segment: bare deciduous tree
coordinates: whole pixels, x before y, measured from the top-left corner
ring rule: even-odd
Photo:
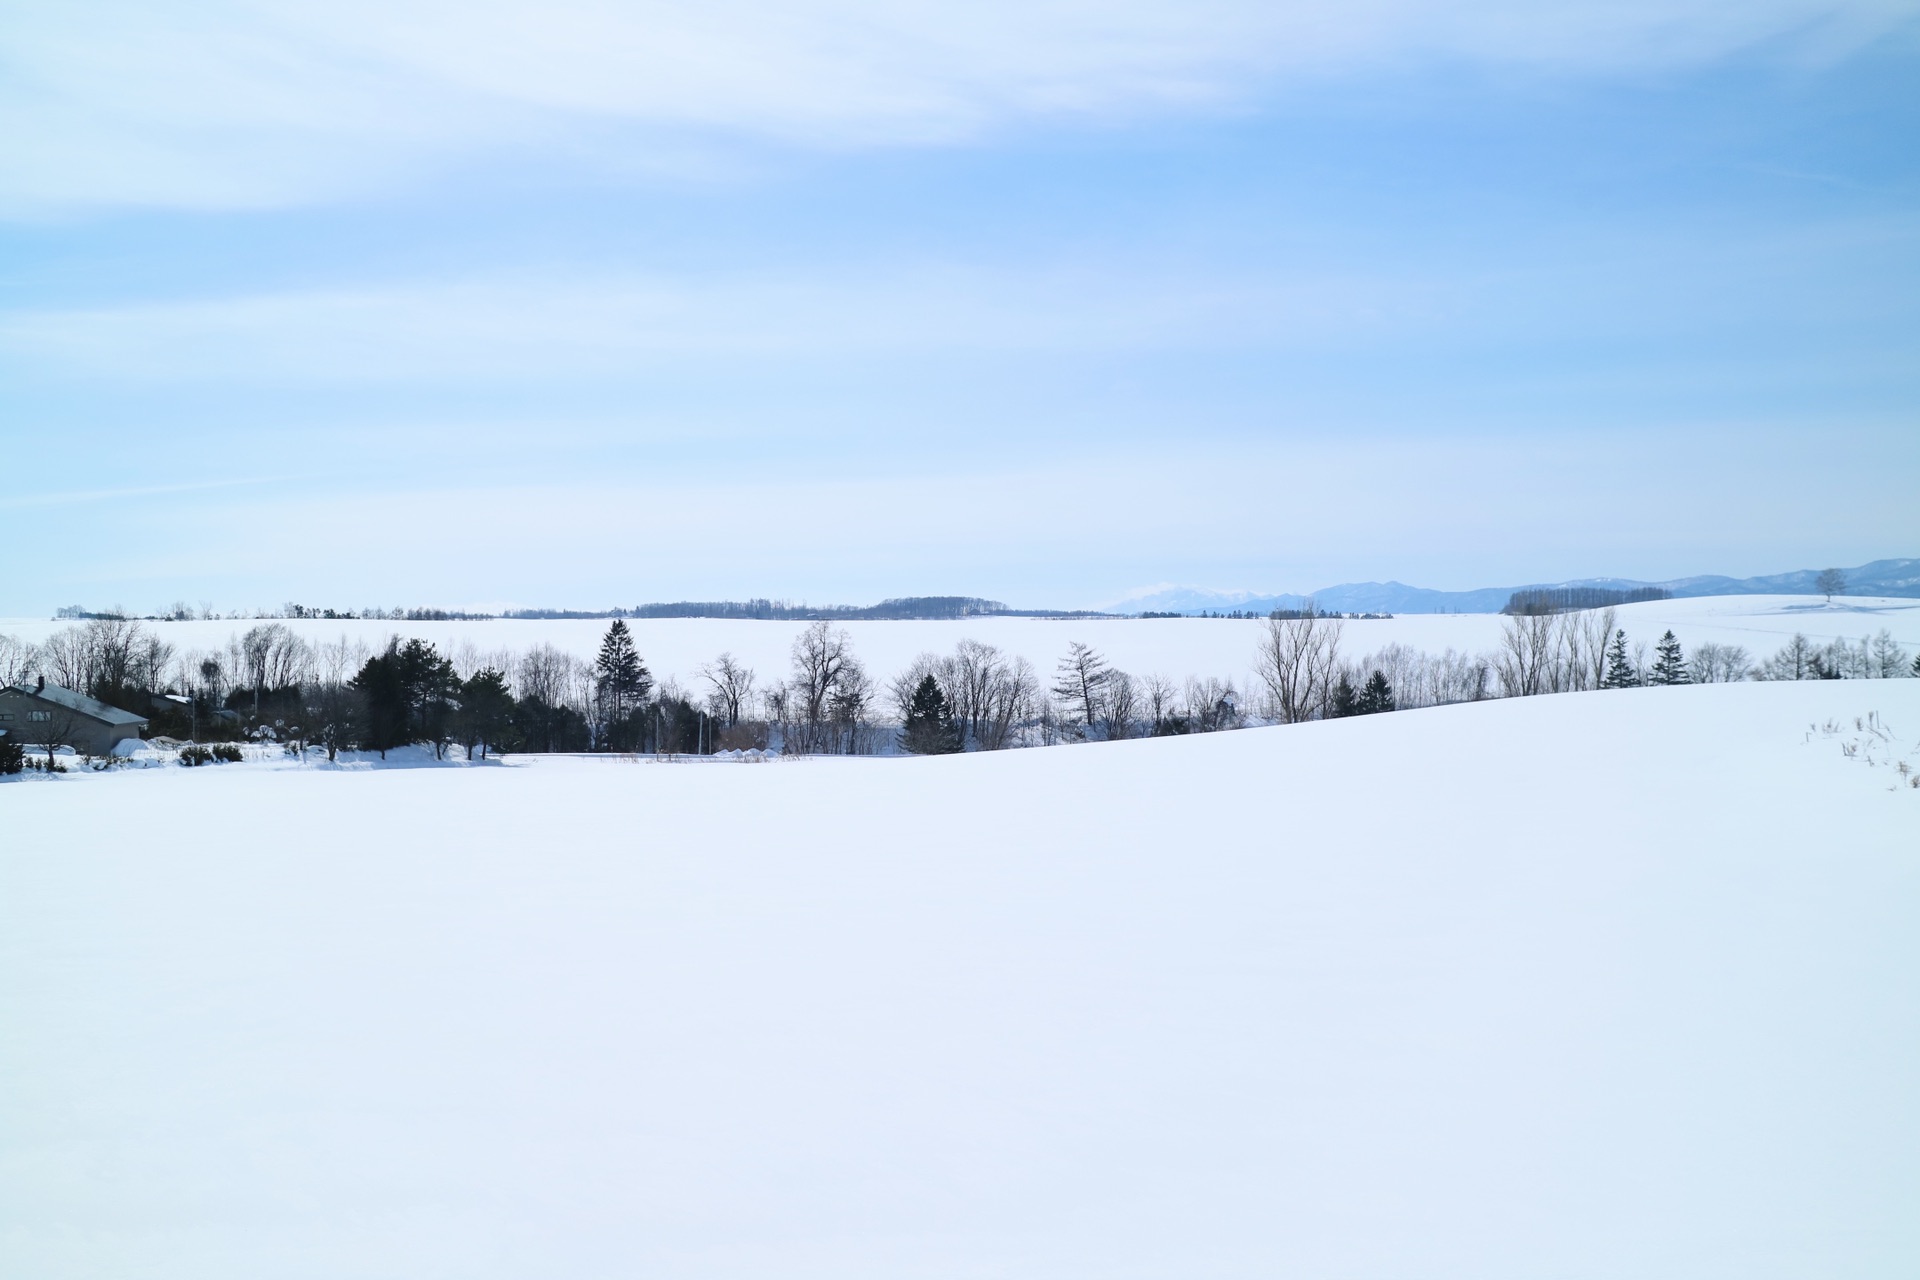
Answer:
[[[1836,568],[1826,568],[1817,575],[1815,584],[1816,590],[1823,594],[1829,604],[1835,595],[1844,594],[1847,586],[1847,579],[1843,570]]]
[[[1173,731],[1175,722],[1179,715],[1178,703],[1179,691],[1171,679],[1160,673],[1151,673],[1141,678],[1137,683],[1140,704],[1147,723],[1147,731],[1150,736],[1160,736]]]
[[[1738,645],[1722,645],[1711,641],[1696,645],[1690,664],[1690,673],[1695,683],[1712,683],[1735,682],[1746,679],[1752,667],[1751,659],[1746,649]]]
[[[38,656],[36,647],[9,634],[0,634],[0,687],[22,683],[29,679],[38,668]]]
[[[73,745],[76,734],[81,726],[80,716],[68,709],[57,705],[43,705],[26,711],[16,732],[16,740],[24,745],[42,747],[46,753],[46,768],[51,773],[55,767],[55,754],[59,747]]]
[[[1564,650],[1565,687],[1572,690],[1600,689],[1604,675],[1606,662],[1605,649],[1616,625],[1616,611],[1611,607],[1584,610],[1568,615],[1562,629],[1562,642]]]
[[[138,624],[118,616],[92,618],[84,627],[82,639],[87,651],[85,685],[68,686],[89,693],[103,687],[117,690],[132,684],[136,650],[141,646],[142,630]]]
[[[1040,692],[1039,680],[1030,663],[1024,657],[1014,657],[1001,664],[995,679],[989,687],[983,716],[976,730],[977,746],[982,750],[999,750],[1015,745],[1015,735],[1034,715]]]
[[[1256,662],[1256,672],[1266,689],[1273,717],[1283,723],[1296,723],[1324,714],[1337,672],[1341,621],[1319,615],[1310,599],[1298,616],[1269,618],[1265,623]]]
[[[1184,718],[1191,733],[1209,733],[1238,728],[1242,722],[1239,695],[1232,681],[1211,677],[1187,679],[1184,692],[1185,706]]]
[[[815,622],[797,636],[791,648],[792,674],[789,685],[792,696],[788,709],[788,730],[792,735],[784,748],[802,754],[823,753],[833,746],[833,696],[852,657],[850,639],[845,629],[834,630],[824,620]]]
[[[240,670],[253,693],[254,709],[257,714],[262,696],[271,691],[294,688],[311,676],[312,653],[306,641],[283,623],[271,622],[250,628],[239,640]]]
[[[830,744],[837,753],[851,755],[864,753],[871,707],[877,694],[876,686],[860,662],[849,653],[841,666],[830,693],[828,707],[834,731]]]
[[[1497,665],[1503,691],[1507,696],[1531,696],[1555,691],[1559,642],[1563,615],[1540,613],[1507,617],[1503,626]]]
[[[163,692],[171,682],[170,675],[174,667],[176,652],[175,646],[153,633],[142,631],[133,647],[131,669],[132,681],[140,687],[153,692]]]
[[[729,652],[723,652],[714,661],[700,668],[700,674],[711,687],[710,703],[716,718],[723,720],[727,728],[736,728],[744,711],[751,707],[756,677],[754,671],[737,662]]]
[[[81,628],[69,627],[51,634],[38,648],[39,669],[49,683],[77,691],[84,691],[91,683],[91,652]]]
[[[1119,740],[1133,737],[1136,731],[1139,706],[1136,682],[1126,672],[1114,669],[1109,671],[1106,683],[1104,703],[1101,709],[1101,727],[1103,736],[1108,740]]]

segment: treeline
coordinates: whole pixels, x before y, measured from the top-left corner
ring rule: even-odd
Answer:
[[[138,615],[118,606],[95,610],[76,605],[59,608],[55,619],[79,621],[102,619],[145,621],[244,620],[388,620],[393,621],[582,620],[695,618],[788,621],[951,620],[985,616],[1068,618],[1120,616],[1091,611],[1021,610],[985,598],[954,596],[890,598],[872,606],[813,605],[771,600],[654,603],[597,610],[523,608],[494,613],[426,607],[369,607],[358,609],[311,606],[293,602],[241,612],[217,613],[209,602],[196,606],[178,601],[158,614]]]
[[[764,676],[724,652],[698,670],[692,689],[670,678],[656,682],[624,620],[613,619],[592,662],[543,643],[520,652],[457,645],[445,653],[425,639],[394,636],[378,648],[349,637],[314,644],[280,621],[262,621],[215,649],[179,651],[139,621],[93,619],[34,646],[0,635],[0,679],[29,683],[34,675],[150,717],[150,735],[194,742],[276,741],[298,750],[386,752],[403,745],[425,744],[439,757],[458,746],[474,759],[505,751],[695,753],[762,749],[792,755],[984,750],[1236,728],[1250,721],[1233,680],[1136,677],[1114,667],[1088,646],[1075,644],[1048,686],[1025,658],[965,639],[948,654],[922,654],[906,671],[882,682],[867,670],[845,630],[817,620],[793,640],[788,671]]]
[[[1507,615],[1528,616],[1607,608],[1630,604],[1671,599],[1673,594],[1670,590],[1658,587],[1640,587],[1628,589],[1614,589],[1590,587],[1556,587],[1552,588],[1528,588],[1513,592],[1501,612]]]
[[[988,616],[1056,618],[1103,617],[1110,615],[1087,611],[1014,609],[999,601],[965,596],[925,596],[887,599],[871,606],[815,605],[758,598],[745,601],[688,601],[642,604],[631,607],[589,612],[552,609],[518,609],[505,612],[502,617],[521,619],[658,619],[691,618],[784,621],[952,620]]]
[[[1631,687],[1756,680],[1920,677],[1920,655],[1909,654],[1886,630],[1852,643],[1840,638],[1821,646],[1796,633],[1774,656],[1756,661],[1743,646],[1703,643],[1689,657],[1670,629],[1654,642],[1630,640],[1610,607],[1565,613],[1521,614],[1506,620],[1497,649],[1481,653],[1428,653],[1397,643],[1349,661],[1341,656],[1342,621],[1321,616],[1270,619],[1262,637],[1255,670],[1263,692],[1257,713],[1268,722],[1283,723],[1496,698]]]
[[[140,615],[118,606],[95,610],[76,605],[56,609],[56,620],[166,621],[173,622],[224,620],[364,620],[421,621],[473,621],[490,620],[498,616],[490,613],[423,607],[369,607],[358,610],[311,606],[289,602],[270,608],[219,613],[210,602],[194,605],[177,601],[159,613]]]
[[[1352,658],[1341,651],[1345,620],[1308,609],[1264,621],[1247,687],[1228,677],[1173,679],[1122,671],[1089,645],[1073,641],[1048,678],[1024,658],[967,638],[946,653],[922,653],[904,670],[882,680],[868,671],[844,630],[817,619],[793,640],[785,673],[758,673],[725,652],[699,668],[690,687],[653,676],[623,619],[612,620],[591,662],[544,643],[522,651],[483,651],[466,642],[443,651],[424,639],[396,635],[377,647],[350,637],[314,644],[280,621],[261,621],[217,648],[182,651],[136,620],[103,616],[55,633],[37,646],[0,634],[0,684],[31,684],[35,676],[150,717],[150,735],[194,742],[278,741],[296,749],[385,751],[420,743],[442,756],[457,746],[474,759],[506,751],[694,753],[757,750],[793,755],[973,751],[1219,731],[1487,699],[1585,690],[1746,680],[1857,679],[1920,676],[1920,661],[1887,633],[1820,644],[1796,634],[1772,656],[1757,660],[1741,645],[1700,644],[1689,656],[1670,630],[1656,641],[1632,641],[1608,609],[1510,616],[1493,651],[1431,653],[1396,643]]]
[[[625,615],[636,618],[730,618],[768,620],[935,620],[1011,614],[1005,603],[973,597],[931,596],[888,599],[872,606],[814,606],[758,599],[745,602],[682,602],[640,605]]]
[[[1174,611],[1147,611],[1134,616],[1143,619],[1197,618],[1239,620],[1295,619],[1308,616],[1349,620],[1387,620],[1395,616],[1390,613],[1344,613],[1316,610],[1309,606],[1300,608],[1276,608],[1268,611],[1250,610],[1204,611],[1189,613]]]

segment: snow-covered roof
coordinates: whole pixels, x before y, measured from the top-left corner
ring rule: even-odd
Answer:
[[[20,685],[10,686],[7,691],[50,702],[82,715],[114,726],[145,725],[147,718],[112,706],[93,698],[59,686],[48,684],[37,688]]]

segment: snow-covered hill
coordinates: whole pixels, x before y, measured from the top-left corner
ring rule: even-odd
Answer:
[[[1920,1252],[1920,798],[1896,764],[1920,765],[1920,680],[1700,687],[1534,698],[1240,733],[964,757],[690,766],[551,760],[489,768],[343,773],[246,765],[27,782],[0,788],[0,1272],[38,1280],[422,1277],[1323,1277],[1898,1277]]]

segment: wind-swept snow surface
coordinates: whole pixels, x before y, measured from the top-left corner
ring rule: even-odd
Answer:
[[[239,766],[14,783],[0,793],[0,1274],[47,1280],[531,1277],[1499,1278],[1911,1277],[1920,1249],[1920,799],[1895,762],[1920,763],[1920,681],[1723,686],[1542,697],[1234,734],[963,757],[694,766],[551,760],[509,767],[352,773]],[[1848,756],[1870,711],[1891,731]]]

